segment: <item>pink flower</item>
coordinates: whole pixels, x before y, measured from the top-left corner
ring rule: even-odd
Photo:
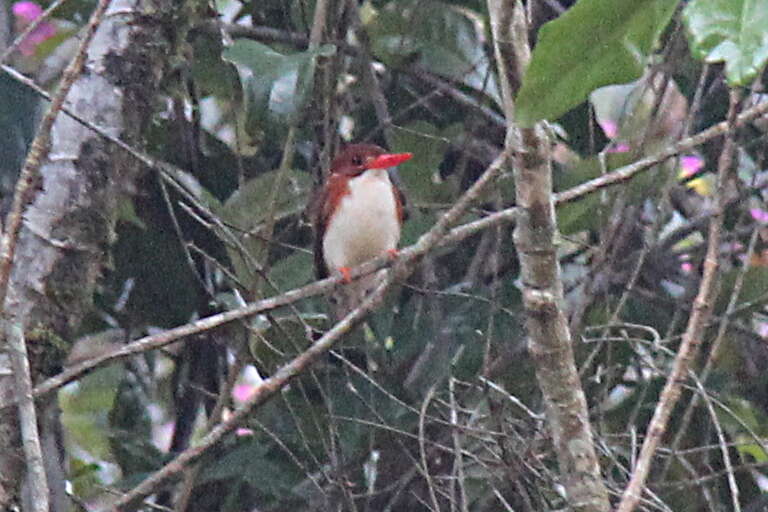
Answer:
[[[30,1],[21,1],[13,4],[12,9],[13,15],[24,20],[28,23],[33,21],[39,17],[42,14],[43,10],[40,6]]]
[[[598,123],[608,138],[611,139],[615,138],[618,134],[618,126],[616,122],[611,120],[601,120],[603,121],[598,121]]]
[[[610,145],[606,151],[608,153],[626,153],[630,151],[630,145],[624,142],[618,142]]]
[[[685,262],[681,263],[680,268],[681,266],[681,271],[686,274],[690,274],[693,270],[693,264],[690,262]]]
[[[248,384],[238,384],[233,387],[232,394],[233,398],[236,402],[243,403],[247,401],[252,395],[255,388],[255,386]]]
[[[680,163],[682,170],[680,174],[682,178],[688,178],[696,174],[703,169],[704,165],[704,161],[701,157],[693,155],[688,155],[680,158]]]
[[[19,50],[23,55],[28,56],[34,55],[38,45],[54,36],[57,30],[54,24],[43,20],[19,45]],[[13,4],[12,10],[17,22],[17,30],[20,32],[27,26],[42,15],[43,11],[41,7],[33,2],[29,1],[21,1]]]
[[[753,208],[749,210],[749,211],[754,220],[761,223],[768,223],[768,211],[758,208]]]

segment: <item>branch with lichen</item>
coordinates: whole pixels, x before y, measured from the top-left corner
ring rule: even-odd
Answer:
[[[506,148],[516,151],[514,170],[516,197],[519,212],[514,239],[521,270],[522,292],[529,349],[546,407],[548,427],[552,435],[569,509],[583,512],[608,511],[610,507],[607,490],[603,482],[595,449],[586,400],[576,367],[569,328],[563,308],[563,288],[556,246],[557,231],[549,139],[542,123],[529,128],[517,128],[515,124],[515,106],[513,96],[530,58],[525,17],[522,4],[513,0],[488,0],[496,60],[502,89],[507,126]]]

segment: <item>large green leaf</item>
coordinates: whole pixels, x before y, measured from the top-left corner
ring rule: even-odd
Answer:
[[[311,184],[309,174],[289,169],[281,179],[275,206],[269,203],[279,170],[270,171],[248,181],[239,189],[216,211],[227,225],[231,227],[234,234],[239,237],[241,246],[227,245],[227,251],[232,262],[238,279],[249,289],[254,289],[259,277],[254,272],[255,265],[263,254],[265,241],[258,235],[269,212],[274,212],[277,221],[300,213],[304,207]],[[245,249],[249,254],[242,254],[241,249]]]
[[[678,2],[671,0],[581,0],[561,17],[544,25],[539,33],[539,38],[517,99],[517,121],[523,126],[530,126],[542,119],[554,119],[581,103],[592,90],[605,85],[630,82],[639,78],[660,34],[667,25]]]
[[[268,46],[252,40],[239,39],[222,53],[223,58],[235,64],[240,74],[248,122],[251,126],[263,118],[264,114],[268,113],[279,118],[288,119],[301,112],[312,89],[314,70],[314,59],[318,56],[331,56],[335,51],[335,45],[324,45],[315,50],[289,54],[282,54]]]
[[[468,9],[433,0],[423,1],[417,2],[403,2],[375,13],[368,28],[373,50],[377,57],[394,66],[415,61],[426,70],[452,79],[488,96],[500,104],[500,99],[495,76],[491,70],[490,62],[484,46],[485,38],[481,17]]]
[[[746,85],[753,80],[765,65],[768,57],[768,4],[765,0],[692,0],[684,10],[683,19],[688,30],[690,47],[695,56],[708,62],[725,62],[727,82],[734,87]]]

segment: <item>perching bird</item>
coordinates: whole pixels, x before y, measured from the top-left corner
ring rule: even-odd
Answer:
[[[390,154],[374,144],[354,144],[346,147],[333,159],[330,174],[326,182],[313,199],[311,206],[311,214],[315,232],[314,255],[317,278],[327,278],[334,269],[341,272],[347,282],[340,286],[335,294],[334,320],[338,321],[355,308],[378,283],[382,276],[382,272],[371,274],[351,283],[349,272],[350,268],[385,253],[396,254],[404,213],[403,207],[404,199],[402,192],[391,179],[388,169],[408,160],[413,156],[409,153]]]

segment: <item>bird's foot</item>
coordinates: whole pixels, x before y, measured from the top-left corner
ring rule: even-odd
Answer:
[[[352,270],[348,267],[341,267],[337,270],[342,274],[344,284],[348,284],[352,282],[351,271]]]
[[[388,256],[391,261],[395,261],[399,256],[399,250],[395,248],[391,249],[388,249],[386,252]]]

